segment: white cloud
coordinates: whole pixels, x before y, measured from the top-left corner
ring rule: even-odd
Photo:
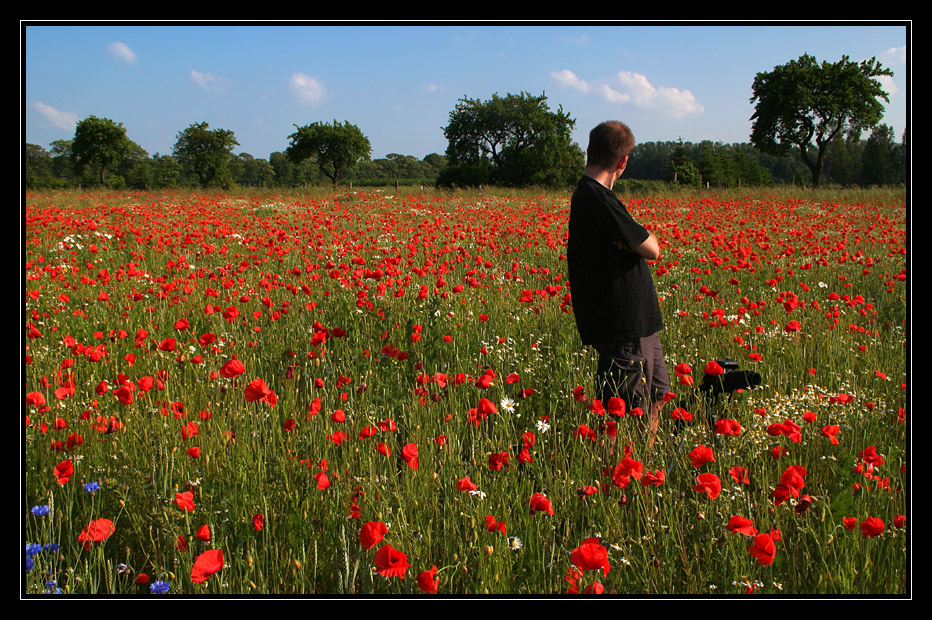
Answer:
[[[584,93],[595,93],[611,104],[630,103],[644,110],[657,112],[675,118],[702,113],[704,109],[691,92],[671,87],[654,87],[645,75],[623,70],[617,74],[617,83],[606,81],[588,82],[569,69],[551,72],[551,77],[561,86],[574,88]]]
[[[41,102],[37,102],[32,106],[40,115],[54,126],[64,130],[74,130],[78,119],[74,113],[67,112],[63,112]]]
[[[602,96],[605,99],[611,103],[622,103],[627,102],[631,99],[629,95],[619,92],[606,84],[604,84],[599,88],[599,92]]]
[[[881,58],[887,62],[897,62],[905,64],[906,62],[906,46],[899,47],[894,47],[888,49],[881,53]]]
[[[228,82],[225,78],[209,73],[202,73],[196,70],[191,70],[190,74],[190,78],[193,83],[207,91],[216,92],[221,92],[223,88]]]
[[[135,63],[137,59],[136,55],[129,46],[121,42],[113,42],[108,45],[107,48],[109,54],[130,64]]]
[[[294,73],[291,77],[290,83],[292,92],[296,94],[299,98],[312,104],[320,103],[326,95],[327,92],[323,85],[316,77],[312,77],[299,73]]]
[[[555,71],[551,73],[551,77],[562,86],[572,87],[585,93],[589,92],[589,86],[586,81],[578,77],[575,73],[568,69],[564,69],[560,71]]]
[[[899,89],[895,83],[892,76],[882,75],[875,78],[881,85],[884,91],[891,97],[898,93]]]
[[[687,90],[682,90],[672,87],[654,87],[644,75],[628,71],[622,71],[617,75],[624,91],[629,95],[635,105],[641,108],[658,111],[673,117],[681,117],[704,112],[703,106],[697,102],[693,94]]]

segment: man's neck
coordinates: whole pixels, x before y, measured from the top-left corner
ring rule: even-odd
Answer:
[[[614,172],[596,167],[587,167],[585,171],[585,175],[591,178],[610,190],[612,190],[614,183],[620,176],[615,174]]]

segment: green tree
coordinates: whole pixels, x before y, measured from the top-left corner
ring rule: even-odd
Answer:
[[[885,124],[879,124],[873,131],[864,146],[862,164],[862,182],[866,185],[890,185],[897,182],[896,167],[897,169],[896,154],[897,148],[892,127]]]
[[[98,166],[99,181],[103,186],[106,181],[106,173],[108,168],[120,163],[124,157],[130,153],[135,145],[127,138],[126,131],[122,124],[109,119],[90,116],[77,124],[74,138],[71,145],[71,157],[75,172],[80,175],[88,166]]]
[[[71,183],[75,177],[71,154],[72,140],[57,140],[50,143],[50,155],[52,159],[52,175],[56,178]]]
[[[31,189],[41,187],[50,187],[54,182],[54,178],[52,174],[52,159],[51,154],[42,147],[38,145],[27,143],[25,148],[24,157],[26,186]]]
[[[269,162],[274,174],[274,183],[280,187],[289,187],[294,183],[295,166],[285,154],[281,152],[274,152],[270,154]]]
[[[443,185],[477,185],[486,183],[514,187],[537,185],[552,187],[570,186],[577,181],[584,168],[583,152],[570,138],[576,122],[561,107],[556,111],[550,111],[545,94],[534,96],[524,92],[500,97],[496,94],[489,101],[461,98],[449,117],[449,124],[443,130],[449,144],[446,151],[447,165],[437,182]]]
[[[155,187],[162,188],[174,188],[178,186],[179,179],[181,175],[181,166],[173,156],[167,155],[160,156],[157,152],[151,160],[151,169],[152,183]]]
[[[698,150],[689,143],[684,143],[681,138],[676,145],[668,163],[668,178],[678,184],[694,187],[699,187],[702,182],[702,176],[698,169],[694,163],[694,159],[689,152]]]
[[[184,171],[192,173],[198,177],[200,185],[205,188],[214,182],[223,185],[229,182],[229,167],[234,147],[239,145],[232,131],[221,129],[210,130],[207,122],[193,124],[178,134],[173,150],[173,155]]]
[[[819,185],[827,147],[836,135],[850,130],[861,131],[874,127],[882,118],[883,106],[879,99],[890,101],[876,77],[893,75],[874,58],[860,63],[851,62],[846,55],[837,63],[819,62],[813,57],[805,53],[799,59],[774,68],[771,72],[758,73],[753,83],[751,102],[755,103],[751,139],[752,143],[763,152],[783,156],[792,148],[797,148],[801,159],[810,171],[813,186]]]
[[[290,144],[285,151],[291,161],[296,164],[312,159],[316,161],[319,171],[336,185],[344,173],[359,163],[370,159],[371,147],[369,140],[358,127],[348,122],[341,123],[335,120],[332,124],[317,122],[301,127],[295,126],[297,131],[289,136]]]
[[[843,135],[837,134],[826,150],[826,158],[824,174],[827,180],[845,186],[861,184],[862,160],[864,143],[860,140],[859,132],[848,132]]]

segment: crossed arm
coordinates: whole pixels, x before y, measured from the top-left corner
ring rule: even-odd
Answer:
[[[648,238],[638,246],[632,249],[618,240],[613,243],[619,248],[626,251],[633,252],[648,260],[658,260],[660,257],[660,249],[658,241],[653,233],[649,233]]]

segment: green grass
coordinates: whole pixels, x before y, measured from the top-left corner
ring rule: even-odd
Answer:
[[[22,465],[24,542],[59,545],[35,554],[22,591],[42,594],[51,580],[67,594],[148,594],[149,583],[163,579],[175,594],[421,594],[415,576],[437,565],[440,594],[542,595],[567,591],[572,551],[589,537],[598,537],[608,550],[609,573],[585,571],[578,589],[599,581],[608,593],[697,596],[754,593],[796,595],[908,595],[906,526],[893,526],[908,510],[908,412],[905,202],[902,192],[781,189],[627,197],[630,209],[663,241],[663,258],[654,267],[666,327],[661,333],[669,368],[686,361],[698,385],[707,360],[732,359],[764,376],[762,388],[724,398],[717,412],[742,424],[739,436],[717,435],[698,419],[676,435],[666,406],[658,448],[648,453],[634,417],[618,419],[619,447],[633,441],[633,456],[648,471],[666,470],[664,485],[615,487],[606,473],[621,457],[607,457],[606,436],[577,437],[580,424],[598,430],[605,420],[572,395],[580,385],[591,400],[595,354],[580,344],[566,301],[565,230],[570,195],[530,191],[404,193],[388,191],[248,194],[29,193],[24,238],[25,332],[34,326],[42,336],[25,339],[25,392],[42,392],[49,407],[26,406]],[[408,555],[405,579],[374,573],[376,550],[361,548],[357,533],[367,520],[389,524],[384,542]],[[780,531],[774,564],[762,567],[749,553],[750,538],[724,529],[733,514],[750,518],[761,532]],[[802,465],[811,506],[797,514],[798,497],[776,506],[770,494],[788,465]],[[189,578],[196,556],[208,549],[222,549],[226,565],[200,585]],[[162,374],[163,384],[123,405],[111,392],[123,376],[133,383]],[[86,550],[77,540],[84,527],[99,517],[115,522],[112,536]],[[885,530],[874,539],[844,528],[843,517],[881,517]],[[244,400],[245,385],[259,377],[278,395],[275,405]],[[718,474],[724,490],[714,501],[692,489],[702,471]],[[71,358],[76,390],[69,399],[55,398],[59,373]],[[885,460],[868,477],[853,471],[871,445]],[[698,443],[712,447],[716,460],[694,469],[686,455]],[[210,376],[235,354],[247,371],[234,379]],[[488,398],[499,411],[473,426],[468,412]],[[788,419],[801,426],[800,442],[767,429]],[[555,515],[528,510],[533,493],[546,493]],[[391,419],[397,428],[360,440],[360,430]],[[71,458],[76,473],[63,485],[51,470]],[[84,440],[68,452],[48,449],[73,432]],[[518,463],[524,433],[533,433],[532,462]],[[420,465],[414,470],[400,457],[407,444],[417,444]],[[197,508],[185,513],[172,500],[189,489]],[[503,470],[489,469],[489,453],[510,454]],[[487,514],[506,524],[507,535],[485,529]],[[840,426],[837,446],[820,434],[827,423]],[[727,471],[746,466],[750,484],[737,484]],[[482,492],[470,494],[455,487],[467,475]],[[490,388],[474,385],[488,368],[497,374]],[[803,302],[790,312],[782,306],[788,292]],[[50,505],[50,515],[35,517],[29,510],[35,505]],[[340,429],[350,437],[339,446],[327,437]],[[314,343],[315,324],[329,332],[325,342]],[[186,422],[197,423],[198,435],[181,437]],[[688,398],[695,387],[676,385],[678,399]],[[157,348],[167,337],[178,340],[172,352]],[[212,346],[197,342],[204,332],[218,335]],[[226,321],[221,311],[235,305],[240,316]],[[802,325],[797,333],[783,329],[792,318]],[[447,374],[447,386],[422,379]],[[266,517],[263,530],[252,527],[257,513]],[[347,414],[343,423],[330,420],[336,408]],[[323,467],[331,485],[316,488]],[[193,536],[206,523],[210,541]],[[589,484],[603,492],[580,495]],[[93,495],[82,486],[99,480]],[[92,347],[106,352],[92,362]]]

